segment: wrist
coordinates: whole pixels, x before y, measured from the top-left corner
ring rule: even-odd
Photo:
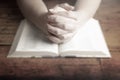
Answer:
[[[77,14],[76,15],[77,20],[78,28],[82,28],[80,27],[84,26],[84,23],[85,25],[87,21],[93,17],[91,16],[87,13],[86,12],[81,10],[82,11],[73,11]]]

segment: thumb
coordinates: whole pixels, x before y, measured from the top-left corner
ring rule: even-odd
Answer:
[[[62,3],[64,4],[60,4],[58,5],[68,11],[73,10],[75,8],[67,3]]]
[[[67,10],[63,8],[57,5],[58,6],[53,7],[55,8],[49,9],[49,12],[55,14],[53,13],[63,12],[61,11],[65,11]]]

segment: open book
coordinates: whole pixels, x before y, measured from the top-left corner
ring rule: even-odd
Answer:
[[[97,20],[93,19],[90,19],[84,26],[79,29],[77,33],[70,41],[63,44],[56,44],[51,42],[46,38],[45,38],[44,34],[32,24],[26,20],[23,20],[20,25],[14,40],[10,51],[9,52],[8,57],[23,57],[27,58],[32,57],[105,57],[111,57],[102,32],[99,24]]]

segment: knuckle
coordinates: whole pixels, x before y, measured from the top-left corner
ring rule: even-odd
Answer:
[[[49,36],[48,39],[53,42],[56,43],[61,43],[61,40],[60,39],[55,37],[56,36]]]
[[[49,26],[47,26],[47,30],[50,31],[51,31],[51,27]]]
[[[55,23],[56,22],[59,20],[58,16],[54,16]]]
[[[66,30],[68,29],[68,25],[67,24],[63,24],[63,29]]]
[[[65,35],[61,35],[61,39],[64,40],[67,38]]]
[[[51,15],[49,17],[48,15],[48,20],[49,20],[54,22],[58,20],[57,17],[58,16]]]
[[[72,27],[75,25],[68,24],[64,24],[63,27],[63,29],[69,31],[69,32],[73,32],[75,28],[76,27]]]
[[[59,30],[55,30],[55,34],[58,35],[59,35],[60,31],[59,33]]]

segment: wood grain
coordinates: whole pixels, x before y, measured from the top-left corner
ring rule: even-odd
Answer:
[[[28,78],[30,77],[34,79],[36,77],[40,79],[42,79],[42,78],[46,80],[49,78],[51,80],[55,78],[55,80],[60,79],[64,79],[73,80],[74,78],[77,79],[82,79],[87,80],[87,77],[91,79],[92,80],[97,80],[95,79],[101,80],[101,75],[102,77],[101,70],[99,63],[100,60],[92,59],[88,59],[72,58],[51,58],[37,59],[33,59],[15,58],[11,59],[9,58],[7,59],[6,57],[10,48],[10,46],[0,46],[0,78],[5,78],[7,76],[13,78],[20,78],[18,77],[24,78]]]
[[[6,0],[1,0],[0,3],[0,45],[11,45],[11,44],[13,40],[17,29],[20,21],[23,17],[20,12],[17,6],[15,1],[11,1],[13,2]]]
[[[111,52],[112,54],[112,58],[110,59],[101,59],[101,67],[103,74],[103,79],[106,80],[119,80],[120,78],[120,50],[116,52]]]
[[[109,47],[110,51],[112,55],[112,58],[110,59],[101,59],[101,69],[103,73],[102,72],[103,78],[101,79],[106,80],[119,80],[120,78],[120,36],[119,38],[120,34],[120,7],[119,3],[120,5],[120,0],[104,0],[102,3],[102,4],[98,12],[97,11],[96,19],[97,17],[100,21],[103,31],[104,34]]]

